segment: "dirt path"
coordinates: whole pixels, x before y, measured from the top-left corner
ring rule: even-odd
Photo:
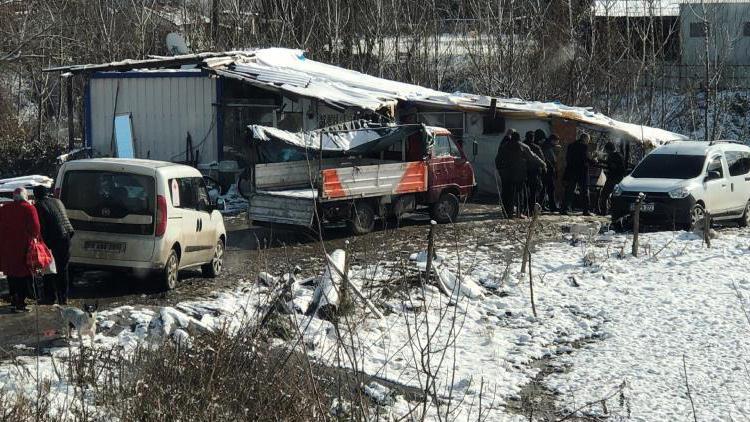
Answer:
[[[191,270],[182,272],[180,286],[171,292],[160,292],[147,280],[139,280],[129,275],[100,272],[88,272],[74,279],[70,303],[77,305],[84,303],[98,302],[101,310],[125,305],[151,307],[158,307],[209,295],[212,291],[231,288],[241,279],[253,279],[260,270],[276,274],[292,271],[295,267],[299,267],[303,277],[317,275],[322,264],[322,252],[348,247],[355,263],[370,263],[385,260],[397,260],[425,247],[429,219],[425,216],[415,216],[402,221],[401,227],[395,228],[395,222],[385,222],[385,227],[365,236],[351,237],[345,227],[328,228],[325,232],[325,241],[321,242],[311,233],[293,227],[277,228],[250,227],[239,217],[227,219],[229,238],[225,270],[217,279],[204,279],[198,271]],[[528,220],[501,220],[496,205],[466,204],[456,225],[439,227],[437,248],[487,246],[501,244],[518,244],[528,224]],[[0,301],[0,359],[30,352],[19,346],[48,348],[60,341],[58,313],[50,306],[32,307],[33,311],[26,314],[10,314],[8,304]],[[549,215],[542,217],[541,232],[543,240],[553,241],[561,239],[560,226],[575,221],[582,221],[583,217],[564,217]],[[513,249],[504,249],[503,254],[513,253]]]

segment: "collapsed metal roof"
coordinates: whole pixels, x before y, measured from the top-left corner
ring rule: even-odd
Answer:
[[[277,141],[297,148],[351,154],[361,154],[381,151],[415,133],[421,131],[430,132],[430,128],[420,124],[402,125],[383,125],[362,121],[352,121],[329,127],[305,132],[292,132],[270,127],[258,125],[249,125],[248,128],[254,140],[261,142]]]
[[[212,75],[234,79],[266,89],[301,97],[315,99],[341,110],[351,108],[374,111],[394,107],[400,102],[407,102],[435,107],[465,111],[488,111],[494,108],[509,117],[525,119],[542,119],[559,118],[579,122],[604,131],[617,131],[635,140],[657,144],[686,138],[669,131],[617,121],[587,108],[567,106],[558,103],[529,101],[518,99],[496,98],[487,96],[457,92],[449,93],[377,77],[308,59],[302,50],[281,48],[267,48],[254,50],[200,53],[167,57],[154,57],[143,60],[126,60],[112,63],[79,65],[52,68],[45,70],[78,73],[122,71],[151,71],[158,69],[190,68],[203,70]]]

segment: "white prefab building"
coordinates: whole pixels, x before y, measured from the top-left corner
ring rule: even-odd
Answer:
[[[89,83],[86,101],[87,134],[86,139],[97,155],[116,156],[116,148],[113,127],[115,115],[130,115],[136,157],[175,161],[184,161],[187,149],[187,138],[190,133],[194,151],[199,151],[200,161],[207,162],[218,160],[219,143],[215,105],[218,104],[219,80],[199,70],[176,71],[102,72],[93,74]]]
[[[680,27],[682,64],[690,66],[704,66],[707,57],[712,66],[750,66],[750,2],[745,1],[741,2],[722,1],[724,2],[689,2],[680,4]]]

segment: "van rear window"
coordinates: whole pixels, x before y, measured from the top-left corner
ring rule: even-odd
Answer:
[[[153,177],[126,173],[86,170],[88,171],[72,171],[66,172],[61,191],[61,199],[67,209],[84,211],[92,217],[115,218],[122,218],[128,215],[148,215],[153,216],[155,211],[155,185]]]

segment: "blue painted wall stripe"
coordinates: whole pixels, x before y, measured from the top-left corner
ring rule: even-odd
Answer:
[[[86,81],[84,98],[85,120],[85,147],[92,147],[92,127],[91,104],[91,87],[90,82]]]
[[[215,112],[216,113],[217,155],[218,161],[224,160],[223,159],[223,110],[221,105],[223,97],[223,78],[217,78],[216,95],[216,99],[215,103],[217,104]]]

